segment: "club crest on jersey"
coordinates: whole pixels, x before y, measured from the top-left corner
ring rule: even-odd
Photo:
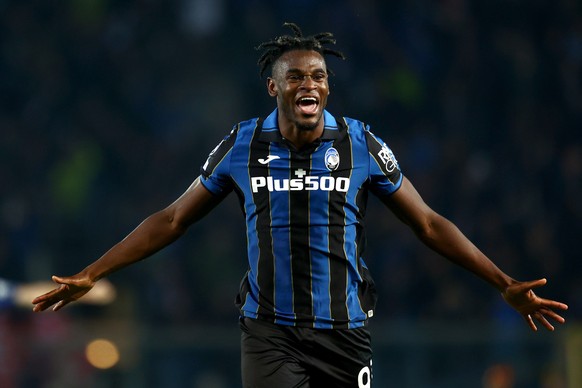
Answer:
[[[325,165],[326,167],[329,171],[333,171],[337,169],[339,165],[340,161],[339,153],[338,152],[335,148],[331,147],[326,151],[324,158]]]

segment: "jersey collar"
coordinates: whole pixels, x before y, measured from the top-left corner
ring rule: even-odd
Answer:
[[[283,138],[279,129],[277,120],[278,114],[278,109],[276,108],[270,115],[266,117],[260,129],[259,140],[265,142],[282,142]],[[324,130],[320,140],[334,140],[340,138],[340,129],[334,116],[330,114],[327,110],[324,110],[323,121],[324,119]]]

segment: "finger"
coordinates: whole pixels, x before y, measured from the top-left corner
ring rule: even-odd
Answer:
[[[32,304],[38,304],[42,302],[48,297],[47,294],[45,294],[40,296],[39,296],[35,298],[32,300]]]
[[[531,281],[527,281],[523,282],[517,286],[517,289],[522,291],[524,290],[537,288],[543,286],[547,284],[547,279],[544,278],[540,279]]]
[[[33,311],[36,312],[43,311],[57,302],[57,300],[45,300],[35,303],[34,304]]]
[[[34,308],[33,306],[33,311],[35,312],[39,312],[43,311],[48,307],[51,305],[44,303],[37,303],[39,304],[35,304]]]
[[[33,307],[33,312],[41,312],[45,310],[42,305],[38,304]]]
[[[52,311],[57,311],[63,307],[64,301],[60,300],[62,301],[60,301],[53,306]]]
[[[52,298],[59,292],[61,288],[60,287],[55,289],[54,289],[49,292],[46,293],[33,299],[32,303],[35,304],[37,304],[48,300]]]
[[[62,300],[55,304],[55,305],[52,310],[56,312],[57,311],[61,309],[71,302],[71,300]]]
[[[510,297],[511,297],[515,295],[520,295],[529,293],[533,293],[532,288],[535,287],[540,287],[539,280],[537,281],[532,281],[522,282],[509,286],[505,291],[506,295]]]
[[[65,278],[54,275],[51,278],[53,282],[57,283],[58,284],[68,284],[67,279]]]
[[[545,316],[549,317],[556,321],[557,322],[562,324],[565,323],[565,318],[564,318],[552,310],[548,309],[540,309],[539,312]]]
[[[32,311],[38,312],[39,311],[43,311],[54,304],[60,301],[63,297],[62,292],[68,289],[68,285],[61,285],[61,286],[34,299],[32,302],[35,306]]]
[[[38,297],[33,300],[33,303],[41,301],[49,300],[53,298],[60,298],[60,294],[69,290],[69,286],[66,284],[61,284],[60,286]]]
[[[547,284],[547,279],[545,278],[540,278],[542,279],[535,280],[530,282],[530,286],[531,288],[535,288],[543,286]]]
[[[539,313],[534,313],[534,316],[538,322],[542,324],[546,329],[550,331],[554,331],[554,326],[547,320],[543,314]]]
[[[562,310],[567,310],[569,306],[563,303],[551,300],[545,299],[541,299],[541,304],[545,307],[550,308],[554,308]]]
[[[526,321],[528,325],[533,331],[537,331],[537,327],[534,322],[530,314],[529,314],[525,316]]]
[[[47,301],[43,301],[35,304],[34,308],[33,306],[33,311],[36,312],[40,312],[45,310],[56,303],[59,300],[49,300]]]

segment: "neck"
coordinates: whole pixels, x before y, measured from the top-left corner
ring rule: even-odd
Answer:
[[[324,128],[323,118],[317,123],[315,127],[309,127],[301,126],[296,123],[293,123],[283,120],[279,116],[278,123],[281,135],[298,149],[300,149],[307,145],[312,143],[322,136]]]

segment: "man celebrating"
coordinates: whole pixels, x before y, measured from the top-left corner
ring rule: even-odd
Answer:
[[[343,58],[343,54],[325,46],[335,43],[331,32],[305,37],[296,25],[287,23],[293,32],[260,45],[258,50],[264,50],[259,60],[262,76],[268,69],[267,91],[276,101],[276,109],[264,118],[256,118],[239,123],[211,153],[201,170],[201,174],[179,199],[164,209],[150,216],[125,238],[96,261],[73,277],[52,277],[59,287],[35,299],[34,311],[42,311],[53,305],[58,310],[88,292],[98,280],[121,268],[150,256],[182,236],[190,225],[203,217],[233,190],[239,196],[246,217],[249,265],[236,300],[240,315],[243,387],[371,387],[372,348],[367,323],[373,315],[376,298],[374,283],[363,259],[365,236],[363,221],[369,191],[375,195],[429,247],[454,263],[464,267],[496,288],[534,331],[540,323],[549,330],[554,329],[548,318],[563,324],[564,319],[553,310],[567,310],[566,304],[540,298],[532,290],[547,283],[545,279],[526,282],[516,281],[502,271],[461,233],[456,226],[430,208],[403,174],[392,150],[360,121],[333,115],[325,110],[329,94],[328,69],[324,58],[327,54]]]

